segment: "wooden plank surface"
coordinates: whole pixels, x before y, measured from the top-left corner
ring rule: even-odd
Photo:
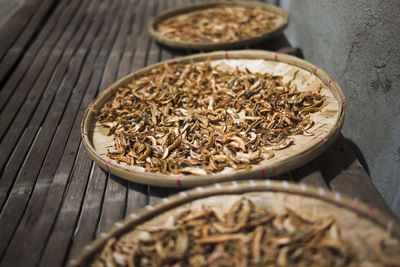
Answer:
[[[85,109],[100,91],[106,89],[113,81],[141,68],[159,61],[196,52],[172,50],[158,44],[147,33],[147,24],[155,14],[170,8],[189,3],[202,2],[194,0],[122,0],[118,1],[106,0],[83,1],[77,0],[27,0],[24,4],[7,23],[10,28],[0,28],[0,125],[0,227],[2,234],[0,240],[0,266],[60,266],[78,254],[85,245],[119,220],[149,204],[153,205],[178,190],[142,185],[125,181],[107,173],[92,162],[81,141],[80,124]],[[393,215],[367,174],[362,168],[344,137],[340,136],[338,140],[321,156],[301,168],[274,178],[303,183],[343,192],[371,204],[389,214]],[[254,48],[295,53],[283,34]]]
[[[0,56],[3,64],[0,65],[0,81],[2,81],[12,70],[23,55],[26,49],[31,45],[31,41],[41,30],[41,26],[50,18],[50,14],[53,14],[53,17],[57,17],[61,10],[65,8],[66,2],[62,2],[59,6],[57,12],[53,12],[59,2],[54,0],[25,0],[14,16],[12,16],[0,30]]]

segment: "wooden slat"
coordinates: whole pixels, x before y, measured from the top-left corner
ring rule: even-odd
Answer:
[[[40,131],[36,134],[34,130],[38,131],[39,125],[32,125],[32,127],[28,127],[28,130],[24,136],[28,136],[32,140],[36,137],[35,141],[37,145],[32,146],[29,153],[16,178],[12,189],[8,197],[7,202],[0,214],[0,227],[4,227],[7,232],[0,241],[0,251],[2,255],[8,243],[9,237],[13,234],[16,224],[23,213],[31,191],[41,167],[40,159],[46,155],[49,146],[42,145],[47,138],[50,138],[49,143],[50,143],[53,133],[57,127],[57,122],[53,126],[50,117],[42,126]],[[5,170],[0,181],[2,188],[9,188],[12,184],[14,176],[4,176],[5,174],[9,175],[10,173]],[[51,157],[51,159],[56,160],[55,166],[57,166],[59,159]],[[65,102],[65,97],[63,100],[61,93],[59,102]],[[50,175],[43,177],[45,180],[49,179],[53,176]],[[13,160],[14,154],[11,158],[10,162],[14,164],[16,161]],[[60,156],[62,152],[59,148],[56,151]],[[46,172],[46,164],[41,171]],[[45,191],[44,188],[39,188],[38,191]],[[6,200],[6,196],[2,196],[2,200]],[[85,29],[85,25],[83,24],[81,29]],[[75,38],[81,38],[78,34]],[[82,5],[83,10],[87,8]],[[60,74],[61,78],[64,74]],[[12,164],[7,165],[12,167]],[[82,11],[81,15],[84,15]],[[51,113],[53,116],[55,113]]]
[[[53,210],[52,213],[56,214],[58,219],[54,225],[50,236],[48,233],[48,238],[43,238],[34,245],[43,246],[45,247],[41,261],[39,266],[60,266],[63,264],[68,248],[69,242],[73,233],[74,229],[80,210],[82,200],[85,194],[92,163],[91,159],[87,157],[86,152],[83,148],[83,144],[81,144],[71,176],[63,202],[62,206],[57,214],[57,210]],[[51,216],[47,216],[45,224],[51,225],[51,217],[55,217],[55,215]],[[40,249],[34,249],[39,252],[40,252]],[[51,232],[49,228],[46,232]]]
[[[73,258],[77,256],[81,251],[83,247],[91,241],[96,236],[96,232],[97,226],[99,220],[103,202],[104,191],[106,183],[106,179],[104,177],[103,170],[99,167],[93,164],[93,173],[90,175],[88,187],[84,200],[82,209],[78,223],[75,228],[73,237],[70,243],[72,243],[69,252],[68,258]]]
[[[56,212],[60,207],[63,200],[65,204],[64,209],[61,209],[60,219],[59,223],[70,222],[73,226],[78,215],[75,211],[75,221],[73,216],[67,220],[61,215],[64,210],[68,213],[70,205],[74,205],[75,187],[79,186],[79,180],[83,178],[78,175],[71,175],[72,171],[76,162],[76,155],[81,141],[80,130],[80,120],[90,100],[94,95],[98,87],[101,75],[90,79],[92,75],[92,68],[95,64],[98,58],[100,48],[109,41],[112,41],[116,35],[116,30],[120,24],[124,7],[119,5],[125,3],[121,1],[109,1],[106,5],[100,5],[100,8],[95,17],[93,25],[95,29],[101,29],[100,34],[92,35],[87,35],[88,42],[94,42],[91,46],[82,69],[79,79],[74,90],[74,96],[67,107],[63,120],[61,124],[72,130],[64,150],[63,157],[55,175],[53,183],[50,189],[41,215],[38,221],[33,227],[34,231],[30,236],[29,240],[34,249],[26,253],[26,257],[23,257],[22,266],[31,262],[36,263],[42,254],[43,249],[49,239],[51,232],[50,226],[53,225],[60,211]],[[51,264],[47,266],[57,266],[49,263],[61,261],[63,261],[63,258],[57,258],[57,254],[52,254],[53,251],[45,251],[45,262]],[[88,171],[78,165],[77,169],[83,174]],[[64,190],[67,188],[72,190],[64,192],[65,196],[60,195],[60,190]],[[61,225],[61,239],[66,238]],[[45,237],[39,243],[37,240],[39,236]],[[79,211],[81,201],[76,203]],[[65,253],[64,248],[60,247],[61,253]],[[80,48],[84,51],[87,47],[84,45]],[[81,155],[86,154],[81,148]],[[71,193],[72,199],[67,198]],[[106,62],[103,58],[100,62]],[[73,186],[75,181],[78,185]],[[56,229],[52,232],[55,233]]]
[[[24,106],[19,112],[0,144],[0,166],[3,170],[2,176],[0,180],[0,206],[3,206],[6,197],[15,178],[16,172],[21,165],[24,158],[19,155],[26,154],[42,123],[44,118],[48,113],[49,108],[64,76],[68,66],[71,56],[63,58],[56,70],[52,75],[55,66],[50,64],[52,68],[45,68],[50,72],[46,75],[48,79],[53,76],[49,85],[42,75],[43,80],[33,83],[35,72],[40,72],[41,68],[41,64],[46,64],[40,57],[32,65],[30,74],[25,76],[20,85],[16,88],[17,94],[14,94],[15,97],[24,100],[26,95],[28,95]],[[81,12],[75,13],[75,9],[68,9],[69,13],[64,13],[63,17],[70,19],[74,18],[74,22],[67,28],[68,36],[75,34],[75,42],[71,43],[69,51],[73,52],[85,34],[86,24],[82,24],[80,31],[76,32],[75,31],[84,16],[84,11],[88,6],[82,5]],[[33,115],[32,112],[33,105],[31,95],[37,102],[42,95],[44,90],[45,92],[39,103],[39,108]],[[16,116],[11,111],[3,110],[0,117],[6,118]],[[58,47],[64,47],[69,43],[69,38],[61,38],[58,43]],[[50,56],[52,62],[57,61],[59,55]],[[24,140],[19,139],[20,133],[25,129]],[[13,154],[11,154],[15,145],[19,140],[19,144]],[[54,132],[57,126],[51,126],[49,130]],[[55,32],[57,38],[58,31],[62,32],[65,29],[61,28]],[[51,53],[51,46],[43,45],[50,49],[46,53]],[[51,132],[46,134],[50,137],[52,136]],[[9,162],[5,168],[3,168],[7,161]],[[49,42],[53,42],[52,37]],[[61,114],[51,114],[55,116]],[[26,174],[32,175],[27,172]]]
[[[123,53],[121,61],[119,68],[119,77],[123,77],[127,75],[132,72],[132,61],[134,56],[137,49],[138,44],[140,35],[144,29],[145,25],[144,24],[144,18],[142,13],[146,11],[147,1],[139,1],[135,6],[136,14],[134,17],[133,27],[132,28],[129,35],[125,36],[125,39],[127,39],[126,47],[123,49]]]
[[[8,19],[0,30],[0,60],[5,53],[10,47],[14,42],[24,28],[40,7],[42,1],[36,0],[25,0],[22,4],[18,9],[13,16]]]
[[[319,187],[322,187],[328,189],[328,186],[321,173],[317,164],[315,160],[308,164],[301,167],[293,171],[294,181],[303,183]]]
[[[24,1],[23,6],[19,8],[16,15],[13,16],[11,21],[9,21],[5,24],[13,24],[11,25],[6,25],[0,29],[0,57],[1,61],[0,68],[0,80],[3,84],[3,80],[16,63],[22,56],[23,54],[30,45],[36,34],[41,30],[41,26],[49,19],[49,15],[57,5],[60,2],[53,0],[45,0],[39,1]],[[30,19],[22,28],[21,25],[28,17]],[[21,14],[21,11],[26,11],[30,12],[30,14]],[[16,29],[15,24],[19,25],[20,29]],[[33,4],[34,8],[32,8],[32,3],[28,4],[30,2],[35,2]],[[11,45],[12,43],[12,49],[9,49]],[[15,39],[12,37],[16,36]]]
[[[66,45],[58,39],[65,31],[69,31],[73,34],[77,31],[70,27],[79,24],[81,16],[72,16],[78,9],[81,4],[80,2],[72,1],[70,2],[72,3],[65,7],[60,4],[56,10],[54,15],[49,19],[39,35],[25,53],[22,59],[0,92],[0,109],[3,110],[10,101],[15,101],[12,103],[20,105],[21,95],[25,96],[27,91],[26,87],[30,88],[32,84],[36,79],[40,72],[36,71],[41,69],[54,48],[57,42]],[[30,83],[26,82],[22,87],[19,83],[23,83],[28,78]],[[19,96],[15,96],[14,91],[18,92]],[[59,54],[63,47],[59,47]],[[13,90],[18,86],[19,90]],[[73,18],[72,25],[69,25]],[[10,98],[8,97],[12,94],[14,95]],[[84,2],[83,5],[88,6]]]
[[[88,189],[89,193],[87,193],[85,197],[77,226],[74,231],[73,240],[71,240],[70,252],[68,257],[74,257],[80,250],[87,243],[95,237],[97,226],[100,220],[100,215],[103,208],[103,199],[107,178],[103,170],[98,167],[99,166],[94,165],[94,171],[90,178]],[[108,58],[108,63],[105,72],[108,71],[110,64],[118,64],[117,58],[120,58],[124,45],[125,40],[128,33],[131,28],[132,22],[131,18],[136,17],[136,13],[141,11],[137,8],[137,2],[131,1],[127,9],[128,13],[124,17],[116,41],[115,41]],[[104,84],[110,81],[104,80],[100,88],[101,89],[107,85]],[[138,27],[136,20],[133,24],[133,28]]]
[[[330,156],[324,155],[325,157],[321,159],[321,163],[326,173],[326,179],[329,181],[330,189],[345,193],[351,196],[359,198],[360,200],[373,205],[380,210],[391,216],[395,217],[393,213],[374,185],[371,179],[360,164],[350,146],[343,136],[344,135],[340,135],[336,142],[332,146],[330,150]],[[332,162],[328,159],[335,160],[335,165],[339,164],[334,171]]]
[[[49,150],[49,154],[54,153],[64,147],[64,151],[61,150],[61,155],[64,153],[61,159],[61,165],[59,165],[52,185],[49,191],[46,202],[48,210],[53,210],[52,205],[57,205],[57,201],[49,201],[53,193],[55,200],[61,197],[59,190],[65,190],[59,187],[68,180],[70,169],[74,161],[80,138],[75,146],[65,147],[65,143],[71,130],[79,104],[82,100],[82,95],[87,85],[91,73],[89,72],[87,76],[81,76],[76,88],[68,104],[68,95],[71,95],[72,89],[79,74],[80,66],[85,58],[86,54],[82,52],[87,51],[93,41],[93,37],[100,27],[104,17],[102,13],[108,11],[103,7],[93,20],[93,17],[97,8],[91,10],[91,12],[87,12],[87,24],[92,26],[86,34],[81,48],[81,53],[77,53],[74,57],[70,64],[76,68],[70,68],[64,79],[63,85],[60,89],[54,102],[54,112],[51,113],[48,121],[49,125],[45,122],[43,128],[48,129],[53,129],[57,127],[50,125],[55,121],[53,116],[57,115],[57,105],[65,109],[63,120],[61,121]],[[36,196],[41,200],[43,200],[42,188],[37,185],[32,196]],[[6,253],[4,261],[20,258],[11,256],[15,253],[19,254],[18,249],[11,250],[8,258]],[[39,148],[48,146],[38,140],[33,146]],[[51,157],[47,157],[43,166],[46,166],[46,162],[60,161]],[[34,169],[38,164],[40,168],[40,160],[28,170]],[[48,179],[54,175],[55,170],[53,170],[51,175],[42,178]],[[22,205],[24,201],[10,202]],[[42,129],[43,134],[43,138],[49,136]],[[40,212],[41,206],[37,206],[36,213]],[[10,204],[7,208],[13,209],[15,205]],[[79,136],[79,120],[76,124]],[[96,54],[87,58],[97,58]],[[82,23],[81,28],[85,29],[85,24]],[[93,66],[93,63],[89,62],[87,66]],[[35,202],[29,202],[33,205],[39,205]],[[94,8],[97,2],[92,2]],[[15,242],[18,243],[18,239],[14,238]],[[26,236],[20,235],[21,237],[26,239]],[[27,173],[26,180],[30,177]],[[35,179],[35,175],[29,179]],[[42,208],[46,210],[46,204]],[[92,53],[96,53],[94,48]],[[68,105],[65,110],[66,102]],[[52,216],[51,212],[47,215]],[[43,217],[42,213],[39,220]],[[28,186],[22,183],[22,186]],[[45,223],[38,225],[47,225]],[[65,92],[66,96],[61,92]],[[62,112],[58,112],[62,116]],[[82,115],[84,109],[82,108]],[[58,119],[54,122],[57,123]]]
[[[82,184],[83,177],[89,177],[89,173],[92,162],[88,156],[82,143],[81,142],[77,159],[74,168],[73,177],[72,175],[71,181],[68,185],[68,190],[64,199],[53,230],[49,235],[49,239],[46,244],[40,264],[40,266],[57,266],[62,265],[66,258],[69,246],[69,241],[73,235],[75,226],[78,220],[80,209],[84,196],[82,192],[84,188]],[[107,21],[103,24],[114,24],[107,38],[108,41],[113,39],[113,36],[121,24],[121,18],[127,18],[129,11],[133,6],[127,6],[120,0],[118,10],[119,8],[118,14],[114,15],[110,12],[107,15]],[[88,87],[96,87],[100,81],[101,75],[97,75],[91,79],[94,84]],[[96,65],[104,67],[106,61],[106,57],[99,57],[96,64]],[[79,119],[73,128],[79,128]],[[110,49],[111,45],[111,41],[105,44]],[[76,139],[80,137],[71,136]],[[88,62],[88,67],[90,66],[90,62]],[[84,162],[85,164],[80,163],[80,161]],[[125,16],[123,16],[123,12],[125,12]],[[93,228],[97,224],[93,224]]]

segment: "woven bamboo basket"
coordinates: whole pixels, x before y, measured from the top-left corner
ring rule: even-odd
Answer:
[[[233,49],[242,48],[264,42],[269,39],[283,32],[288,24],[289,18],[287,13],[282,9],[273,5],[259,2],[226,1],[224,2],[214,2],[193,4],[168,10],[158,15],[151,20],[148,27],[149,32],[156,41],[172,48],[183,49],[204,50]],[[260,35],[232,42],[228,41],[215,43],[210,42],[206,43],[182,41],[176,40],[162,36],[157,30],[157,25],[161,22],[169,18],[185,14],[191,12],[216,7],[218,6],[247,7],[263,9],[271,12],[277,15],[276,24],[274,28]]]
[[[258,208],[272,211],[278,214],[289,207],[301,214],[315,218],[325,218],[329,216],[333,217],[343,235],[350,235],[351,239],[345,239],[349,242],[354,242],[372,252],[379,242],[391,238],[400,242],[400,225],[396,220],[387,216],[369,205],[359,202],[357,198],[353,199],[336,192],[326,191],[322,188],[287,182],[274,181],[268,180],[254,180],[224,183],[205,187],[198,187],[172,196],[164,199],[154,206],[147,206],[136,214],[130,214],[125,220],[118,222],[107,232],[99,234],[97,239],[85,247],[79,256],[69,262],[69,266],[87,266],[102,249],[111,237],[120,238],[129,232],[129,238],[135,238],[136,232],[135,228],[139,226],[143,228],[150,227],[159,227],[165,224],[169,217],[174,216],[183,208],[197,211],[204,207],[208,207],[218,210],[221,214],[225,214],[231,205],[240,198],[245,197],[251,200]]]
[[[327,149],[339,134],[345,116],[345,102],[343,92],[337,83],[323,70],[303,60],[289,55],[257,50],[242,50],[238,51],[202,53],[158,63],[154,65],[144,68],[121,79],[99,94],[85,112],[81,126],[82,138],[89,154],[99,166],[113,174],[131,181],[145,184],[168,187],[186,188],[216,182],[245,179],[265,179],[294,169],[310,161]],[[324,106],[320,112],[312,113],[312,118],[316,124],[309,130],[315,133],[311,136],[294,135],[294,145],[282,150],[275,151],[275,158],[263,161],[258,165],[249,170],[243,170],[232,172],[211,174],[206,176],[194,175],[173,175],[159,174],[143,171],[131,166],[111,160],[106,156],[108,148],[113,146],[113,136],[107,136],[107,130],[95,120],[95,109],[102,106],[113,97],[113,90],[128,83],[132,80],[148,73],[154,68],[166,63],[171,64],[178,62],[186,64],[193,60],[193,62],[202,62],[211,58],[211,64],[216,64],[223,68],[231,69],[237,67],[242,68],[246,67],[252,71],[268,72],[277,75],[282,75],[288,82],[296,76],[293,81],[299,90],[314,90],[322,85],[321,93],[326,97]]]

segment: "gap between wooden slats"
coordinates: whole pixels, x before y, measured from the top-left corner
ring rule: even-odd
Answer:
[[[52,146],[53,150],[60,150],[60,144],[66,144],[65,143],[71,130],[74,119],[76,119],[76,111],[82,98],[82,94],[85,89],[87,85],[78,82],[76,92],[70,102],[69,105],[65,111],[66,117],[61,121],[60,128],[57,132],[54,138]],[[81,52],[85,50],[81,50],[76,56],[77,61],[73,60],[72,63],[75,67],[70,69],[71,73],[75,73],[77,74],[66,75],[64,84],[62,85],[69,84],[71,85],[66,85],[64,89],[67,91],[72,89],[76,82],[74,82],[79,74],[80,68],[75,68],[80,65],[87,55]],[[55,195],[59,196],[60,184],[66,183],[65,178],[68,178],[69,174],[65,165],[60,165],[58,168],[58,173],[50,190],[50,193],[56,191]],[[102,20],[102,14],[98,15],[98,19],[94,20],[96,24],[92,24],[93,21],[90,18],[91,14],[89,11],[88,15],[89,15],[87,22],[88,25],[92,25],[91,29],[92,29],[93,34],[86,34],[85,42],[83,43],[87,51],[90,46],[94,36],[97,31],[98,33],[99,24]],[[63,164],[68,159],[74,162],[75,158],[76,148],[72,148],[64,151],[63,157],[61,161]],[[68,97],[66,98],[61,98],[59,103],[65,105],[68,101]],[[47,203],[50,207],[53,202],[49,200],[49,196],[51,199],[51,194],[47,196]],[[79,126],[79,122],[76,123],[79,138],[78,140],[80,143]],[[36,223],[35,226],[40,227],[47,223],[40,224]],[[87,83],[88,77],[82,79],[84,83]],[[81,23],[81,28],[85,29],[84,28],[85,23]],[[40,209],[38,205],[36,212],[40,212]],[[38,196],[40,199],[40,192],[38,192]],[[33,252],[31,247],[29,253]],[[57,201],[53,201],[56,206]],[[39,220],[42,218],[43,212],[40,218],[39,216]],[[101,11],[105,12],[104,7]],[[46,210],[46,204],[43,209]],[[48,208],[49,210],[53,210],[52,208]],[[18,240],[14,242],[18,244]],[[61,188],[62,191],[66,188]],[[75,75],[75,79],[73,76],[70,75]],[[92,9],[92,12],[96,11]],[[13,251],[19,251],[17,249]],[[95,2],[93,2],[95,7]],[[94,27],[92,26],[98,24]],[[82,112],[84,110],[82,107]],[[19,257],[14,257],[15,259]],[[51,215],[51,212],[48,214]],[[32,255],[29,257],[32,258]],[[92,66],[92,64],[88,66]],[[37,246],[34,248],[38,248]]]
[[[68,65],[70,57],[64,57],[57,67],[49,63],[58,62],[59,55],[53,55],[52,50],[53,44],[50,45],[43,45],[44,48],[48,48],[50,50],[41,52],[51,55],[48,62],[41,59],[36,59],[32,64],[29,73],[16,88],[12,88],[17,92],[16,98],[20,97],[22,102],[26,97],[27,100],[21,110],[15,110],[16,115],[9,111],[3,111],[0,115],[0,117],[12,117],[16,116],[2,141],[0,145],[0,165],[2,169],[8,160],[9,165],[20,165],[23,158],[14,159],[9,157],[17,143],[31,143],[34,135],[37,131],[47,113],[48,109],[52,102],[55,94],[56,94]],[[76,14],[74,10],[68,9],[63,15],[66,19],[65,24],[68,25],[70,19],[76,18],[67,30],[73,32],[67,35],[76,37],[79,23],[83,17],[83,12]],[[59,39],[59,35],[65,31],[65,25],[61,25],[51,34],[55,38],[50,38],[47,43],[52,43],[58,40],[58,47],[66,46],[71,40],[64,38]],[[41,78],[38,82],[33,78],[36,72],[41,73],[43,66],[41,65],[47,63],[52,68],[47,68],[48,73],[47,76],[41,74]],[[29,141],[19,139],[22,132],[26,127],[32,130],[33,135],[26,135]],[[15,177],[14,175],[6,177],[6,182],[1,178],[2,187],[9,186],[9,180]],[[18,146],[21,151],[27,151],[27,147]],[[35,109],[40,98],[42,99],[38,105],[39,111]],[[51,77],[50,85],[46,84]],[[43,94],[46,98],[41,98]],[[57,71],[53,74],[54,69]],[[78,3],[74,3],[76,7]]]
[[[79,187],[75,187],[78,189],[69,189],[61,207],[61,213],[58,217],[53,231],[49,235],[49,240],[43,253],[40,265],[43,266],[56,266],[60,265],[64,262],[70,246],[74,233],[79,232],[80,231],[73,231],[78,224],[78,219],[82,212],[82,208],[84,197],[83,193],[77,193]],[[125,6],[128,4],[121,1],[119,1],[118,14],[115,15],[108,11],[105,24],[114,24],[106,40],[106,46],[108,51],[110,51],[112,43],[108,41],[113,39],[116,33],[120,30],[122,30],[124,25],[123,18],[129,21],[128,13],[132,6]],[[97,60],[96,65],[100,65],[101,69],[96,76],[91,78],[91,84],[88,88],[97,88],[99,84],[107,57],[103,56]],[[69,187],[81,179],[80,175],[75,175],[75,171],[86,172],[91,167],[87,166],[79,167],[78,163],[78,168],[74,165],[74,176],[68,186]],[[91,162],[82,143],[80,144],[79,151],[91,165]],[[81,105],[83,111],[90,99],[89,97],[86,97],[85,105]],[[73,129],[79,129],[79,120],[76,120]],[[71,138],[76,139],[80,141],[79,133],[77,136],[71,134]],[[67,219],[61,214],[65,211],[69,214]],[[88,172],[87,175],[81,175],[84,177],[90,177]],[[99,190],[100,194],[105,192],[103,190]],[[117,18],[114,22],[110,19]],[[97,217],[100,211],[101,210],[97,210]],[[87,72],[91,72],[89,67]],[[87,66],[91,66],[89,62]],[[90,97],[94,97],[92,93]],[[80,120],[81,116],[77,116]],[[103,182],[105,178],[103,174]],[[118,197],[116,197],[116,201],[118,201]],[[74,197],[67,197],[70,195]],[[94,227],[96,223],[91,226]]]
[[[2,64],[0,64],[0,88],[4,85],[5,81],[14,69],[18,62],[36,38],[42,27],[49,18],[51,14],[59,3],[58,1],[52,0],[45,0],[37,2],[34,4],[35,8],[29,7],[27,4],[30,1],[25,0],[22,7],[12,16],[11,20],[4,25],[0,31],[0,56]],[[19,29],[16,29],[16,23],[20,24],[25,18],[29,18],[28,23]],[[28,9],[31,16],[26,16],[19,12],[25,9]],[[13,35],[19,34],[14,39]]]
[[[3,209],[0,214],[0,227],[6,225],[13,228],[6,232],[8,236],[4,236],[0,241],[0,254],[3,255],[5,247],[7,246],[9,238],[13,233],[14,229],[20,218],[30,197],[30,193],[22,195],[18,195],[18,188],[23,187],[30,191],[35,183],[39,171],[41,167],[41,162],[40,157],[44,157],[48,151],[48,147],[43,145],[42,138],[49,137],[51,139],[53,135],[49,130],[55,132],[56,126],[44,123],[41,131],[38,135],[36,141],[37,141],[32,147],[32,153],[29,154],[25,160],[26,164],[22,166],[13,185],[13,189],[8,197],[7,205]],[[38,131],[40,125],[33,125],[27,128],[29,130],[25,136],[30,139],[30,142],[21,142],[23,143],[30,144]],[[9,177],[3,176],[0,180],[3,189],[5,185],[9,187],[14,181],[15,176],[17,172],[13,176]],[[6,216],[7,211],[3,211],[6,208],[11,211],[13,216]],[[16,163],[15,159],[11,158],[9,166]],[[44,165],[41,174],[45,173],[48,165]],[[45,188],[39,188],[38,190],[45,191]],[[75,18],[80,22],[79,16]],[[55,164],[55,168],[57,166],[59,159]],[[87,8],[82,5],[83,10]],[[59,147],[56,151],[60,153]],[[7,173],[8,172],[4,170],[3,174]],[[83,16],[83,13],[78,14]],[[43,111],[47,113],[47,110]],[[29,146],[25,149],[29,149]],[[72,17],[73,13],[70,14]]]
[[[48,1],[32,0],[25,0],[22,5],[18,7],[17,11],[4,23],[0,29],[0,60],[10,47],[14,44],[16,40],[21,34],[20,34],[29,24],[35,16],[39,11],[41,7],[46,5]]]

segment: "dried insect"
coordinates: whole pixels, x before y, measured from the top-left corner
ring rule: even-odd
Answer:
[[[109,130],[108,134],[114,136],[114,148],[107,153],[109,158],[134,166],[139,166],[150,172],[165,173],[203,175],[233,170],[248,169],[266,159],[272,158],[275,150],[285,149],[295,143],[291,136],[296,134],[311,135],[308,131],[314,123],[309,113],[320,111],[325,97],[318,93],[298,91],[294,85],[283,83],[282,77],[270,74],[253,73],[247,69],[231,71],[222,70],[207,61],[203,63],[177,64],[165,65],[155,68],[148,74],[134,79],[131,83],[116,90],[113,98],[97,111],[96,119]]]
[[[111,238],[99,255],[94,259],[93,266],[360,266],[366,263],[366,259],[344,239],[338,225],[332,217],[313,218],[300,214],[291,208],[287,208],[285,212],[277,214],[257,208],[253,202],[246,198],[242,198],[233,204],[225,215],[218,214],[214,209],[205,207],[200,211],[194,212],[186,209],[167,220],[164,226],[139,227],[135,229],[136,235],[127,234],[118,240]],[[377,248],[377,256],[368,257],[368,266],[389,266],[394,266],[398,256],[394,252],[400,250],[400,243],[384,240]],[[386,251],[392,251],[390,256]]]
[[[277,15],[269,11],[257,8],[221,6],[192,12],[186,14],[173,17],[166,20],[157,25],[157,30],[165,37],[181,41],[200,42],[209,42],[213,43],[227,41],[236,41],[256,36],[269,31],[275,27]]]

